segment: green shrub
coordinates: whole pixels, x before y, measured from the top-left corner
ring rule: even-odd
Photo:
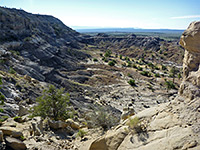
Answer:
[[[132,86],[136,86],[135,81],[134,79],[131,79],[127,82]]]
[[[167,67],[163,65],[162,66],[162,70],[167,70]]]
[[[25,139],[25,137],[24,136],[20,136],[20,138],[23,142]]]
[[[169,81],[165,80],[165,84],[167,88],[167,90],[174,89],[176,89],[175,84],[171,81]]]
[[[15,116],[14,118],[14,122],[15,121],[20,123],[23,122],[22,117],[20,116]]]
[[[113,61],[116,65],[117,61],[113,59],[112,61]]]
[[[130,57],[129,59],[126,55],[125,59],[127,62],[130,61]]]
[[[143,69],[143,68],[139,66],[138,65],[137,70],[142,71]]]
[[[108,59],[105,57],[104,57],[101,59],[105,62],[108,62]]]
[[[3,113],[4,111],[4,109],[0,108],[0,112]]]
[[[6,116],[1,116],[0,118],[0,122],[2,122],[8,119],[10,117]]]
[[[129,119],[126,124],[128,125],[130,130],[131,130],[132,133],[139,133],[144,132],[145,128],[144,124],[143,126],[139,118],[137,117],[133,117],[135,118],[129,118]]]
[[[152,63],[148,63],[147,65],[152,68],[154,68],[154,64]]]
[[[6,61],[4,59],[0,59],[0,64],[4,64]]]
[[[108,111],[110,110],[106,110],[105,107],[97,107],[99,108],[94,108],[94,111],[92,113],[88,114],[90,119],[89,118],[88,124],[91,124],[92,127],[100,127],[105,131],[111,128],[112,126],[117,125],[120,119],[120,118],[116,116],[111,112]]]
[[[164,53],[164,56],[167,56],[168,54],[169,53]]]
[[[182,77],[180,73],[178,75],[178,79],[180,79]]]
[[[103,55],[106,57],[110,57],[112,53],[111,50],[107,50],[105,54]]]
[[[33,116],[40,116],[44,118],[47,117],[53,118],[55,120],[60,120],[65,119],[69,117],[68,114],[67,107],[69,104],[69,95],[68,93],[64,93],[64,88],[56,89],[55,86],[51,85],[49,85],[49,89],[43,91],[43,95],[37,98],[36,101],[38,103],[33,109]]]
[[[10,66],[9,73],[11,74],[15,74],[17,72],[12,68]]]
[[[88,133],[83,130],[79,129],[78,134],[77,132],[77,137],[80,137],[82,138]]]
[[[157,73],[153,76],[158,77],[160,77],[160,75],[161,74]]]
[[[159,70],[161,69],[157,66],[155,66],[156,71],[157,70]]]
[[[110,61],[109,60],[108,65],[113,66],[115,65],[115,63],[112,59],[112,61]]]
[[[151,73],[147,71],[142,71],[140,74],[144,76],[151,77]]]
[[[132,67],[132,62],[130,61],[128,61],[128,63],[127,67]]]
[[[144,58],[141,58],[141,61],[144,62],[145,62]]]
[[[132,67],[137,69],[137,65],[135,64],[133,64]]]
[[[98,59],[97,58],[93,58],[94,63],[95,62],[98,62]]]
[[[122,55],[120,55],[120,59],[122,59]]]
[[[18,55],[19,57],[20,53],[19,51],[10,50],[10,52],[14,55]]]

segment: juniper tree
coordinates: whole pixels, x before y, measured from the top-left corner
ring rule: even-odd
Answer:
[[[69,106],[69,95],[68,93],[64,93],[64,88],[56,89],[56,87],[52,85],[50,85],[48,89],[43,91],[43,92],[42,96],[38,97],[36,100],[37,104],[33,109],[33,115],[36,116],[40,116],[44,118],[47,117],[53,118],[55,120],[60,120],[65,119],[68,117],[67,106]]]

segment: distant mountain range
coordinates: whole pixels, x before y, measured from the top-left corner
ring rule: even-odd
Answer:
[[[78,32],[82,33],[91,32],[152,32],[167,33],[181,33],[185,30],[169,29],[148,29],[132,28],[87,28],[89,29],[83,28],[76,28],[75,30]]]

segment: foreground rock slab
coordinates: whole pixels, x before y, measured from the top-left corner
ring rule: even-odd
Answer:
[[[10,137],[7,137],[5,138],[6,142],[7,145],[15,150],[23,150],[27,149],[25,144],[21,141],[18,139]]]

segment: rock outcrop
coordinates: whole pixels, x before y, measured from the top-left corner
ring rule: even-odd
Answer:
[[[200,149],[200,120],[199,122],[200,114],[200,86],[199,88],[200,82],[199,69],[200,59],[200,22],[193,22],[183,34],[181,38],[180,44],[186,49],[184,58],[183,67],[183,80],[179,90],[179,95],[173,101],[154,107],[142,111],[126,120],[119,126],[114,129],[109,131],[103,136],[93,141],[90,146],[89,150],[95,150],[98,146],[102,146],[102,150],[126,150],[130,149],[139,150],[163,150],[180,149],[185,150],[187,149],[196,150]],[[134,118],[137,118],[141,121],[135,124],[140,125],[145,125],[145,129],[144,127],[143,130],[137,130],[136,126],[130,129],[130,123]]]

